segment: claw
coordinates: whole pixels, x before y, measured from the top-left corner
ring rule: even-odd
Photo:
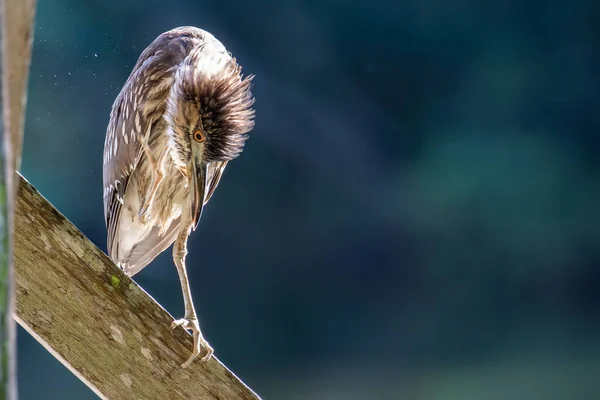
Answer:
[[[207,354],[203,356],[200,360],[202,362],[207,362],[211,357],[214,352],[214,350],[203,337],[201,332],[199,326],[197,319],[189,319],[184,318],[177,320],[173,321],[170,328],[174,329],[180,325],[183,329],[192,331],[194,340],[194,347],[192,353],[186,362],[181,365],[182,368],[186,368],[198,357],[201,352],[201,347],[204,346],[207,350]]]

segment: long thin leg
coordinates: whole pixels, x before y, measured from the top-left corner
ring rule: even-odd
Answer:
[[[185,265],[185,258],[187,254],[187,240],[191,230],[191,226],[188,226],[182,229],[174,244],[173,251],[173,257],[179,276],[184,300],[185,314],[185,318],[174,321],[171,326],[171,329],[181,326],[192,331],[194,340],[194,347],[191,355],[187,361],[181,366],[184,368],[190,365],[201,352],[201,345],[207,348],[207,354],[200,361],[208,361],[212,355],[214,351],[213,349],[204,338],[200,330],[197,317],[193,303]]]
[[[159,186],[164,178],[165,173],[164,168],[164,163],[169,149],[164,150],[157,161],[153,158],[150,150],[145,142],[143,144],[150,167],[152,171],[152,179],[150,188],[146,194],[145,199],[140,209],[139,214],[144,222],[148,220],[150,216],[151,208]]]

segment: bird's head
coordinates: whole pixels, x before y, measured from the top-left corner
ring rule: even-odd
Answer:
[[[241,154],[246,140],[254,125],[254,111],[252,107],[254,100],[251,90],[252,76],[242,77],[241,66],[225,52],[208,52],[204,51],[192,52],[177,69],[167,104],[165,116],[168,126],[169,144],[171,155],[177,167],[186,172],[191,200],[193,224],[195,229],[201,215],[206,191],[207,171],[212,162],[233,160]]]

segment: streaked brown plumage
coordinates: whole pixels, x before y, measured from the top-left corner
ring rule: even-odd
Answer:
[[[107,130],[103,157],[104,209],[108,233],[107,245],[110,257],[130,276],[136,274],[173,243],[173,258],[180,277],[185,307],[185,318],[173,322],[173,327],[180,325],[194,333],[194,351],[184,366],[188,366],[199,353],[201,344],[207,348],[206,360],[212,355],[212,349],[204,339],[200,331],[190,292],[185,265],[189,232],[196,228],[204,206],[212,196],[229,161],[239,156],[243,149],[248,133],[254,126],[253,96],[250,92],[252,76],[242,78],[241,68],[217,39],[209,33],[194,27],[180,27],[164,33],[157,37],[142,53],[113,105]]]

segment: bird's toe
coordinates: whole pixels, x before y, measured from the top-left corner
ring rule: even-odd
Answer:
[[[192,353],[186,362],[182,364],[183,369],[191,364],[202,352],[202,347],[206,347],[207,353],[199,360],[202,362],[207,362],[212,357],[214,350],[204,338],[200,330],[198,320],[194,318],[187,319],[185,318],[172,321],[171,330],[179,326],[192,332],[194,340],[194,343]]]

